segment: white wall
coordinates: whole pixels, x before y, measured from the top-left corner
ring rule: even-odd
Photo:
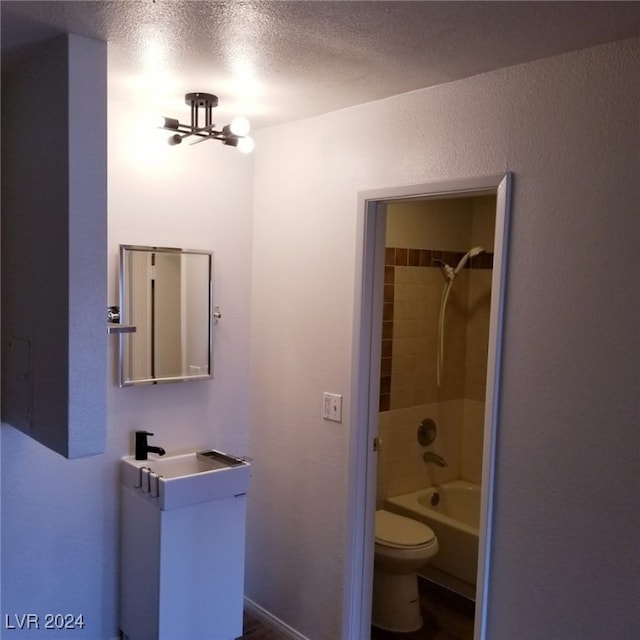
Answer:
[[[157,147],[148,147],[151,141],[142,134],[140,116],[130,104],[109,103],[109,273],[107,305],[117,303],[118,243],[169,245],[214,250],[214,294],[224,316],[215,333],[214,381],[119,389],[116,382],[117,337],[108,337],[108,408],[107,449],[104,455],[77,460],[63,459],[7,425],[2,425],[2,543],[2,613],[83,613],[86,625],[84,631],[11,630],[11,637],[69,638],[71,634],[94,640],[106,640],[117,637],[118,507],[117,471],[119,457],[132,453],[130,431],[143,428],[156,433],[152,441],[172,452],[213,446],[240,455],[247,454],[248,412],[248,366],[252,159],[219,144],[207,143],[193,147],[167,147],[163,133],[150,128],[150,136],[162,143]],[[96,366],[104,368],[104,353],[95,353]]]
[[[488,608],[490,640],[631,638],[638,629],[638,532],[640,528],[637,492],[639,359],[638,186],[640,40],[633,40],[532,63],[259,132],[256,157],[251,348],[251,452],[256,458],[254,484],[249,503],[248,596],[310,638],[326,640],[340,636],[347,505],[348,432],[356,422],[349,410],[356,231],[358,191],[513,171],[515,182],[507,283],[502,398],[499,416],[494,542]],[[345,393],[343,424],[323,422],[320,412],[322,391]]]

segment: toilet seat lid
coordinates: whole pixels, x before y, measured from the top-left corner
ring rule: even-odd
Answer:
[[[429,543],[436,537],[432,529],[426,525],[413,519],[383,510],[377,510],[375,518],[375,535],[376,541],[395,547],[418,547]]]

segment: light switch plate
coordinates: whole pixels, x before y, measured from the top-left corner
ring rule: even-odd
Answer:
[[[323,395],[323,419],[336,422],[342,422],[342,395],[324,392]]]

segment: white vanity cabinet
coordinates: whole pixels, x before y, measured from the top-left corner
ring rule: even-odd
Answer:
[[[246,500],[250,471],[248,463],[175,477],[163,477],[161,469],[154,468],[156,461],[136,461],[122,459],[121,562],[121,601],[120,626],[126,640],[232,640],[242,634],[245,542]],[[209,493],[204,497],[198,481],[209,482]],[[180,487],[180,480],[192,481],[192,487]],[[185,504],[195,497],[196,502]]]

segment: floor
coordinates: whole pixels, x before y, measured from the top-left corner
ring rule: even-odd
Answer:
[[[420,587],[421,609],[424,621],[423,628],[417,632],[409,633],[394,633],[372,628],[370,640],[473,640],[474,606],[473,602],[439,587],[421,578]],[[245,612],[244,617],[244,634],[237,640],[286,640],[284,636],[266,627],[257,619]],[[323,640],[318,638],[313,638],[309,640]],[[369,640],[367,639],[350,639],[354,640]]]
[[[420,578],[420,603],[423,620],[423,627],[418,631],[410,633],[395,633],[372,628],[371,640],[473,640],[475,609],[474,602]]]
[[[243,635],[236,640],[285,640],[284,636],[271,630],[265,626],[256,618],[245,611],[244,613],[243,626]]]

